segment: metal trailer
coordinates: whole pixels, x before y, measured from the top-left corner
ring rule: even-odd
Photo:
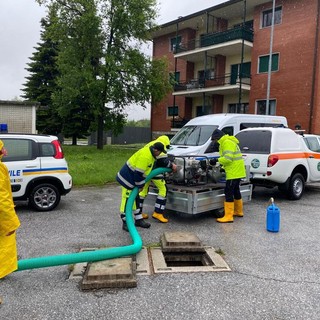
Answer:
[[[225,198],[224,191],[225,183],[212,183],[210,184],[192,186],[188,186],[171,184],[167,184],[168,191],[167,198],[166,209],[181,213],[194,215],[215,210],[223,209]],[[253,185],[249,183],[243,183],[240,187],[243,202],[247,202],[251,201]],[[146,205],[154,206],[157,195],[157,189],[151,185],[149,189],[148,197],[146,199]]]
[[[225,186],[225,174],[221,167],[210,164],[212,158],[204,156],[190,156],[181,156],[175,157],[174,161],[177,166],[176,172],[165,176],[166,184],[168,190],[167,195],[166,209],[177,212],[190,215],[194,215],[215,210],[223,209],[225,198],[224,192]],[[246,177],[241,180],[240,191],[244,202],[251,201],[253,187],[250,183],[250,167],[245,165],[246,171]],[[151,180],[148,196],[145,201],[146,205],[154,206],[158,192],[157,188],[153,185]]]

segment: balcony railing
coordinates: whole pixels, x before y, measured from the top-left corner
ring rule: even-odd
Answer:
[[[251,76],[249,75],[244,75],[240,80],[239,75],[229,74],[225,74],[225,75],[218,77],[217,77],[210,79],[190,79],[192,80],[177,83],[174,87],[174,91],[179,91],[192,90],[206,88],[221,86],[239,84],[241,80],[242,85],[243,84],[250,85],[251,83]]]
[[[238,27],[220,32],[210,33],[201,35],[199,40],[194,39],[186,43],[183,42],[176,47],[175,53],[178,53],[214,45],[240,39],[246,40],[253,43],[253,31],[249,28],[240,26],[242,27]]]

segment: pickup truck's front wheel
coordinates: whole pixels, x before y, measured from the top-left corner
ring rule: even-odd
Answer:
[[[292,200],[298,200],[301,198],[304,191],[305,185],[305,180],[302,174],[298,173],[295,173],[290,180],[287,192],[288,198]]]

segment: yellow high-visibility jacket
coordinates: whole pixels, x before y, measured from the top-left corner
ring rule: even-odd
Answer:
[[[151,147],[145,146],[133,154],[117,174],[116,179],[124,188],[131,190],[135,187],[143,188],[145,183],[145,179],[150,172],[151,172],[156,159],[153,155]]]
[[[20,222],[16,214],[12,197],[11,185],[7,167],[0,160],[0,278],[4,277],[17,269],[17,257],[16,236],[16,232],[8,236],[9,233],[16,230],[20,226]]]
[[[246,176],[245,166],[239,146],[238,147],[239,142],[237,138],[233,136],[230,136],[226,134],[221,137],[218,141],[219,145],[220,145],[219,150],[220,158],[219,156],[218,161],[222,166],[226,173],[226,180],[229,180],[243,178]]]

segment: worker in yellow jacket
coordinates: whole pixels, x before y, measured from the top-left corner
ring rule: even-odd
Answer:
[[[219,150],[219,158],[214,161],[219,163],[225,171],[226,175],[225,197],[224,208],[224,216],[217,219],[217,222],[224,223],[228,223],[233,222],[233,216],[243,217],[243,203],[240,190],[240,180],[246,176],[245,166],[239,146],[238,147],[239,142],[237,138],[224,133],[221,130],[217,129],[212,134],[211,141],[212,139],[212,144],[217,146]],[[214,164],[211,159],[211,164]]]
[[[137,186],[141,192],[146,182],[146,178],[150,173],[158,156],[162,153],[166,153],[166,146],[160,142],[156,142],[151,145],[147,145],[136,152],[130,157],[117,174],[116,179],[122,187],[122,198],[120,208],[120,216],[123,222],[122,230],[129,231],[126,223],[125,210],[128,199],[133,189]],[[138,194],[132,209],[134,214],[135,222],[135,226],[143,228],[149,228],[151,223],[145,222],[139,208],[139,202],[140,198]]]
[[[146,219],[148,218],[148,214],[142,213],[144,201],[148,193],[150,182],[152,182],[158,190],[158,193],[154,208],[154,211],[152,215],[153,218],[163,223],[167,223],[168,219],[164,215],[167,197],[167,189],[165,180],[163,174],[160,174],[145,184],[143,189],[139,194],[139,208],[143,218]],[[154,164],[153,169],[161,167],[173,169],[171,170],[175,172],[177,167],[168,157],[166,152],[162,152],[157,158]],[[155,140],[150,142],[145,146],[149,147],[158,142],[162,143],[168,150],[170,147],[170,141],[167,135],[162,135]]]
[[[10,180],[9,174],[6,165],[1,162],[2,157],[7,154],[3,143],[0,139],[0,278],[2,278],[14,271],[17,270],[17,257],[16,236],[15,232],[20,225],[20,222],[16,214],[13,201]]]

